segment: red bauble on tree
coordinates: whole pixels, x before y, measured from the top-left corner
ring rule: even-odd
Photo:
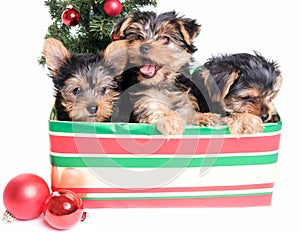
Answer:
[[[36,175],[29,173],[25,173],[17,176],[11,179],[6,186],[4,190],[3,196],[3,200],[6,210],[3,217],[3,222],[10,222],[15,219],[27,220],[36,218],[42,214],[43,210],[44,204],[50,193],[47,183],[40,177]]]
[[[120,39],[119,38],[114,32],[112,35],[112,39],[115,41]]]
[[[118,0],[106,0],[104,4],[104,12],[109,16],[115,16],[119,15],[122,11],[122,5],[120,1]]]
[[[72,5],[67,5],[66,10],[64,10],[61,17],[64,24],[68,26],[75,26],[79,23],[80,19],[80,15],[78,11],[75,9],[74,9]]]

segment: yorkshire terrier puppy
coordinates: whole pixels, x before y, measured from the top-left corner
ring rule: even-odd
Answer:
[[[268,122],[278,122],[279,118],[273,102],[273,100],[277,95],[280,90],[282,81],[282,77],[277,63],[273,61],[267,60],[256,51],[254,55],[245,53],[215,56],[209,59],[203,66],[202,75],[212,101],[221,103],[226,114],[224,121],[229,127],[232,134],[237,135],[257,133],[263,131],[263,123]]]
[[[119,95],[117,84],[116,77],[122,73],[126,65],[127,59],[127,51],[123,49],[127,47],[127,41],[119,41],[111,43],[104,51],[94,55],[84,54],[73,54],[65,47],[61,41],[53,38],[45,39],[43,51],[49,71],[55,87],[55,106],[57,113],[57,120],[67,121],[101,122],[110,120],[113,109],[113,105]]]
[[[191,93],[189,89],[184,83],[179,81],[179,77],[183,76],[189,72],[189,64],[192,60],[192,54],[197,50],[193,44],[193,40],[199,33],[201,26],[197,24],[195,20],[177,16],[176,12],[168,12],[157,15],[155,12],[145,12],[137,11],[121,20],[115,27],[114,34],[120,38],[128,40],[128,54],[130,67],[127,71],[123,73],[123,89],[129,88],[129,99],[133,102],[132,111],[133,120],[142,123],[156,124],[158,130],[165,136],[174,135],[179,135],[183,133],[185,124],[213,125],[217,123],[219,118],[217,115],[206,113],[200,113],[197,99]]]
[[[169,72],[169,67],[164,67],[168,65],[174,70],[179,68],[191,61],[191,54],[197,50],[193,43],[194,38],[199,34],[201,26],[196,23],[196,21],[188,18],[178,17],[175,12],[168,12],[157,15],[157,13],[145,11],[146,12],[137,11],[124,18],[115,26],[114,33],[120,39],[125,39],[129,41],[129,55],[133,65],[140,64],[136,68],[138,77],[136,77],[139,82],[143,82],[147,84],[151,84],[155,85],[167,79]],[[172,58],[167,58],[168,54],[162,54],[162,59],[158,48],[156,48],[156,54],[150,50],[162,45],[166,48],[173,49]],[[175,64],[169,64],[170,61]]]

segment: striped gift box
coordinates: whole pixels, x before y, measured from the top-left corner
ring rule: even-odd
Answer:
[[[281,122],[265,124],[263,133],[243,136],[236,138],[229,133],[227,126],[213,127],[202,127],[187,125],[183,136],[165,138],[157,131],[153,125],[142,124],[61,122],[49,119],[50,153],[52,172],[52,190],[65,189],[72,190],[80,194],[86,208],[111,207],[238,207],[271,205],[280,141]]]

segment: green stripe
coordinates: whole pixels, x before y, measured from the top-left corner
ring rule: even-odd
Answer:
[[[201,198],[211,198],[228,197],[247,196],[269,195],[273,194],[271,193],[273,192],[260,192],[262,193],[258,193],[238,194],[229,194],[211,195],[207,195],[187,196],[170,196],[150,197],[103,197],[105,198],[99,197],[86,197],[82,196],[81,199],[84,200],[139,200],[158,199],[182,199]]]
[[[267,164],[272,164],[277,162],[278,157],[278,153],[273,154],[256,156],[235,156],[217,157],[195,158],[121,158],[117,157],[112,158],[104,157],[64,157],[51,155],[51,164],[60,167],[112,167],[135,168],[183,168],[187,167],[191,168],[196,167],[226,166],[258,165]]]
[[[77,122],[65,122],[59,121],[49,120],[49,128],[51,132],[74,133],[99,134],[122,135],[144,135],[148,136],[155,135],[161,135],[161,133],[156,129],[155,125],[146,124],[130,123],[99,123]],[[224,125],[216,127],[201,127],[194,125],[187,125],[183,134],[184,135],[218,135],[229,134],[228,127]],[[282,126],[282,121],[277,123],[268,123],[264,124],[263,132],[267,133],[280,131]]]
[[[196,66],[198,67],[191,67],[190,72],[191,75],[198,71],[202,71],[202,67],[200,66]]]

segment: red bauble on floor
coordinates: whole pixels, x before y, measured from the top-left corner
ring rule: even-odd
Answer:
[[[12,215],[15,219],[26,220],[37,218],[43,211],[44,204],[50,193],[47,183],[40,177],[34,174],[29,173],[25,173],[16,176],[9,181],[4,190],[3,195],[3,200],[7,215]],[[5,220],[3,221],[11,221],[9,219]]]
[[[78,222],[81,220],[83,213],[83,205],[81,200],[79,196],[75,193],[69,190],[59,190],[52,193],[46,201],[43,212],[45,217],[45,221],[52,227],[56,229],[63,230],[71,228]]]

